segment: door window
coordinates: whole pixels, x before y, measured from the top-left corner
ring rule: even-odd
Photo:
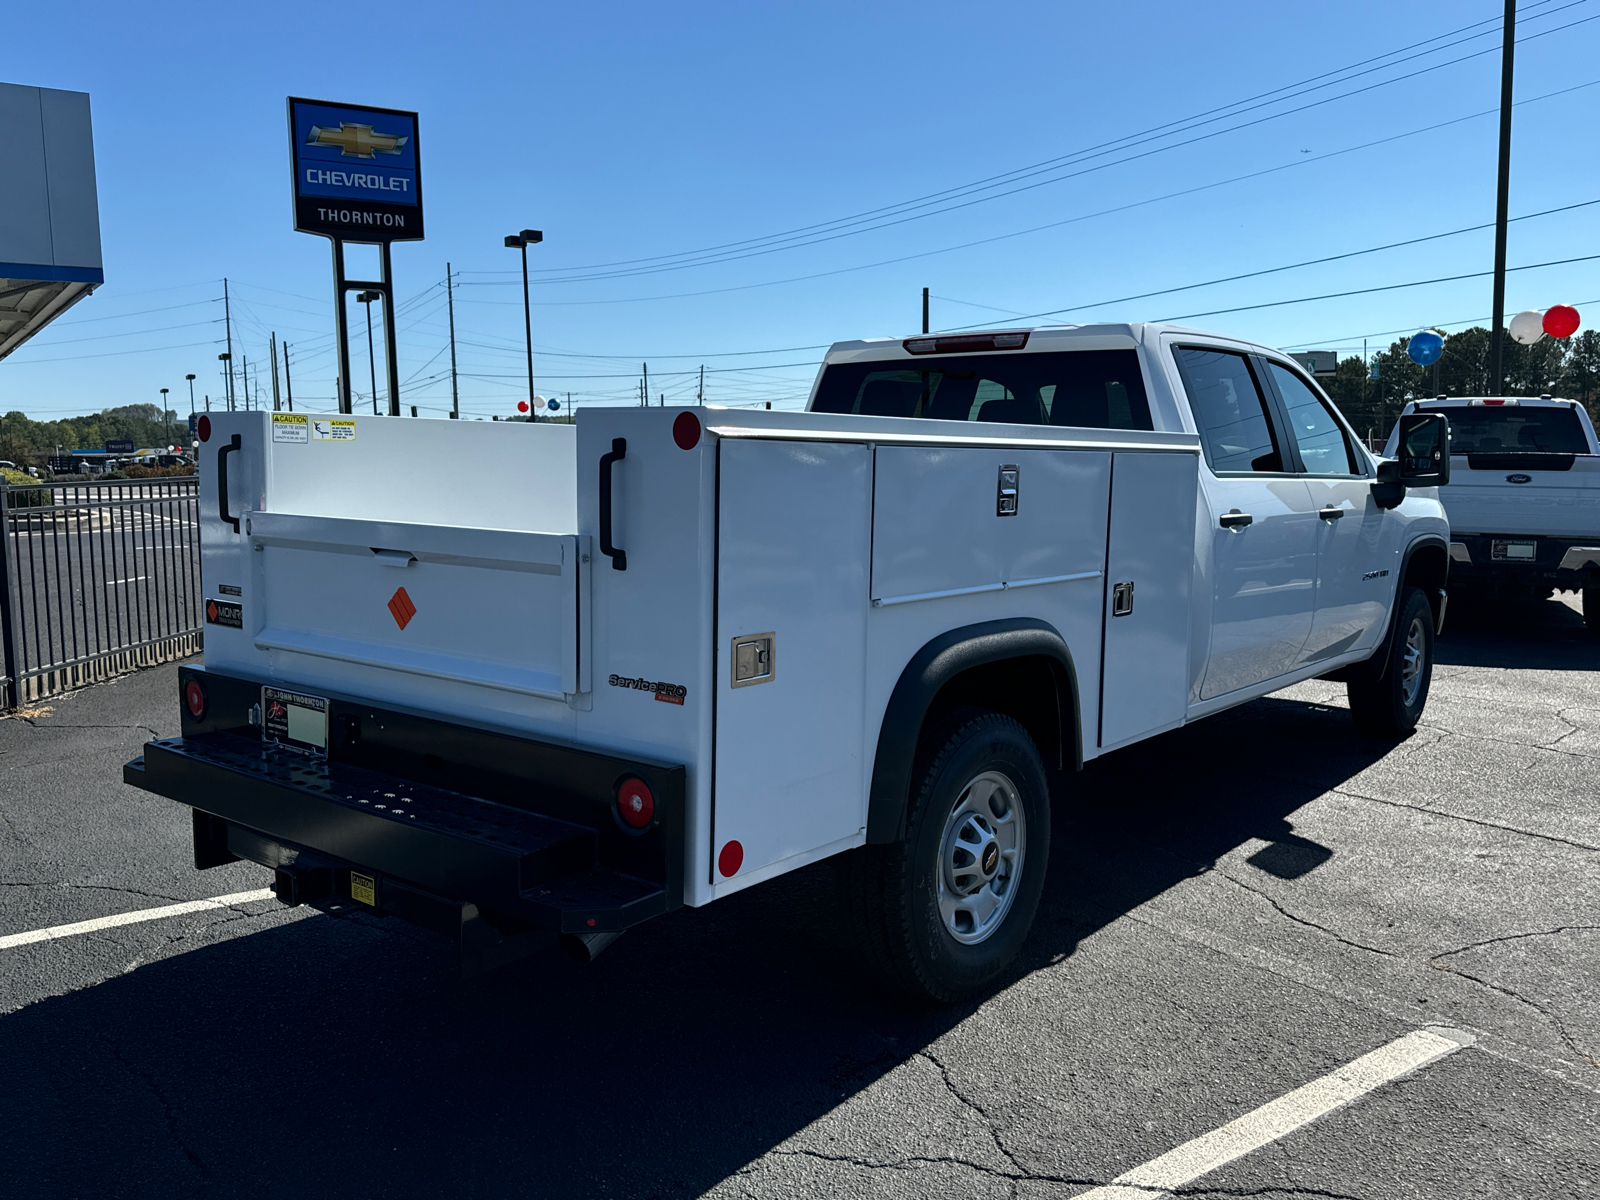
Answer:
[[[1295,373],[1277,363],[1268,361],[1267,366],[1284,403],[1290,429],[1306,472],[1315,475],[1363,475],[1342,427],[1324,402],[1306,382]]]
[[[1239,353],[1197,347],[1177,347],[1175,352],[1210,467],[1217,473],[1283,472],[1286,468],[1265,402],[1246,357]]]

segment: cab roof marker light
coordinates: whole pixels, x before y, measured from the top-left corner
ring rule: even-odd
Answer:
[[[904,339],[902,345],[907,352],[915,355],[941,353],[956,353],[1000,350],[1021,349],[1026,346],[1030,330],[972,334],[916,337]]]

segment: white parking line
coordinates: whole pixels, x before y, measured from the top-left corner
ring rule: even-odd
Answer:
[[[124,913],[63,925],[0,936],[0,951],[38,942],[80,935],[117,927],[204,911],[231,907],[239,904],[270,899],[275,895],[272,888],[256,890]]]
[[[1111,1183],[1080,1194],[1074,1200],[1153,1200],[1321,1118],[1377,1088],[1444,1057],[1471,1043],[1470,1035],[1419,1030],[1398,1039],[1219,1128],[1194,1139],[1117,1177]]]

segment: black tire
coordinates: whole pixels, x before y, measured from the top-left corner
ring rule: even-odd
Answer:
[[[1415,587],[1405,587],[1399,598],[1399,611],[1391,634],[1383,675],[1361,670],[1352,675],[1347,686],[1350,710],[1359,728],[1369,735],[1387,738],[1401,738],[1413,732],[1426,705],[1434,657],[1434,616],[1425,592]],[[1417,657],[1414,671],[1407,668],[1413,650]]]
[[[1584,619],[1590,634],[1600,635],[1600,587],[1594,586],[1587,586],[1582,589],[1582,607]]]
[[[897,990],[919,999],[950,1003],[982,991],[1008,967],[1022,947],[1036,913],[1048,865],[1050,838],[1050,803],[1043,763],[1030,737],[1018,722],[999,713],[970,711],[932,735],[919,756],[908,816],[908,836],[903,842],[862,847],[840,861],[841,893],[868,965]],[[944,860],[947,846],[953,862],[968,859],[957,879],[973,891],[966,895],[948,886]],[[999,848],[1007,829],[1021,832],[1020,850],[1007,859]],[[958,832],[982,824],[990,817],[988,841],[970,841]],[[997,894],[1000,898],[982,926],[973,914]],[[963,848],[981,845],[981,859]]]

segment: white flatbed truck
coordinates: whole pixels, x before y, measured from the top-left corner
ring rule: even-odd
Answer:
[[[589,408],[573,427],[277,413],[213,413],[200,424],[205,664],[181,669],[182,735],[149,742],[124,779],[192,807],[197,868],[245,858],[272,868],[281,900],[396,914],[459,937],[464,969],[492,968],[556,930],[578,957],[591,956],[624,929],[683,905],[698,906],[833,855],[874,962],[909,991],[948,1000],[986,986],[1017,953],[1035,912],[1049,854],[1050,794],[1086,761],[1311,677],[1346,677],[1357,722],[1391,737],[1410,730],[1426,703],[1435,633],[1444,617],[1449,530],[1434,487],[1449,478],[1442,416],[1406,416],[1401,459],[1377,462],[1291,359],[1263,347],[1169,326],[1106,325],[838,343],[828,352],[805,413],[683,408]]]

